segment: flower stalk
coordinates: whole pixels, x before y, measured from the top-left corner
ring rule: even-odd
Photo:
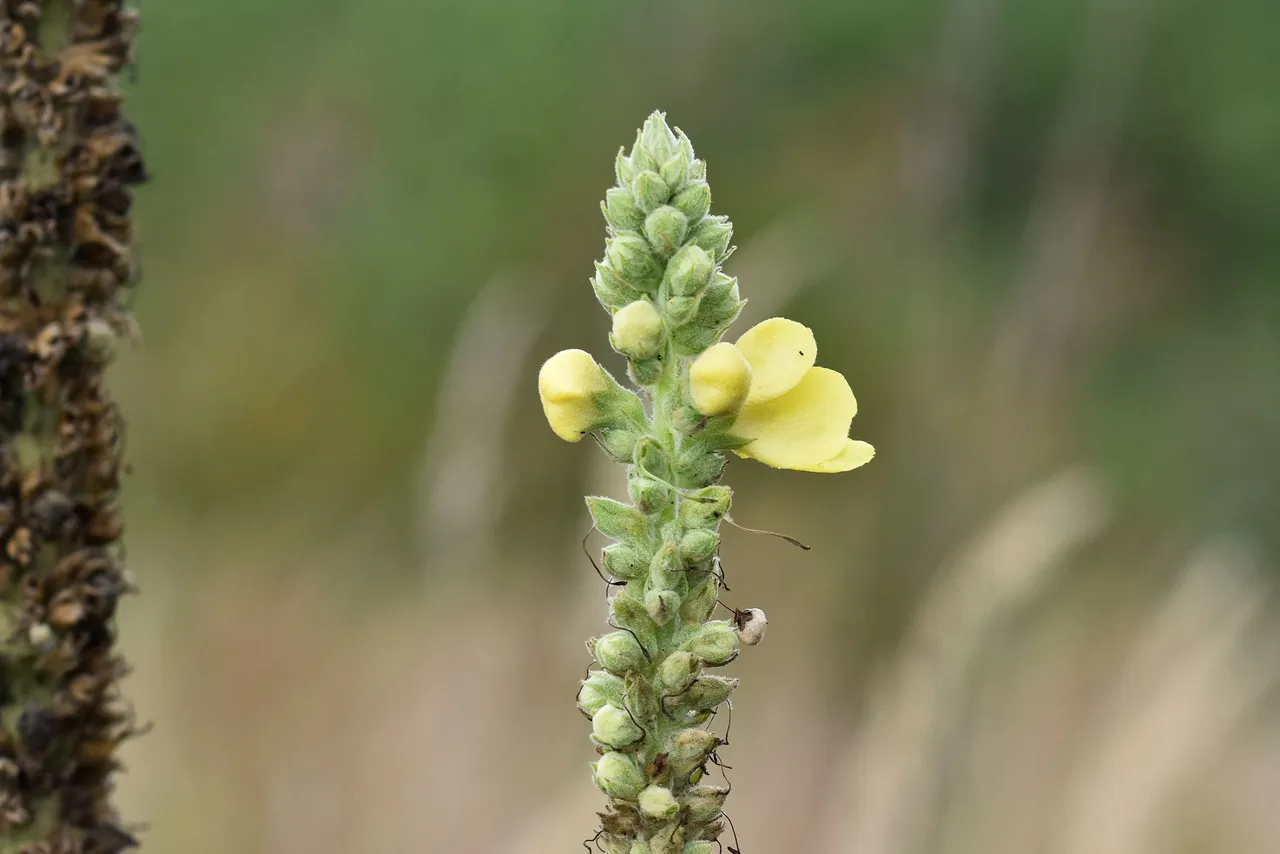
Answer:
[[[628,375],[638,392],[624,388],[584,350],[565,350],[544,363],[538,382],[545,413],[556,435],[573,442],[590,433],[608,454],[627,467],[630,503],[593,495],[586,500],[597,530],[613,541],[601,554],[610,576],[609,633],[587,642],[597,666],[579,686],[578,707],[592,722],[592,738],[600,757],[593,767],[595,783],[610,799],[594,841],[609,854],[708,854],[717,849],[729,787],[711,784],[705,773],[725,741],[709,728],[713,717],[729,700],[739,681],[715,672],[762,639],[767,620],[761,609],[731,610],[732,619],[713,620],[724,576],[719,559],[719,526],[730,510],[733,491],[719,483],[729,451],[780,468],[825,472],[847,471],[871,460],[872,446],[847,438],[856,403],[843,375],[815,366],[817,352],[811,331],[795,322],[776,317],[750,330],[734,344],[720,340],[743,307],[737,281],[720,271],[731,252],[732,226],[725,217],[712,215],[705,166],[687,137],[656,112],[648,118],[629,153],[618,152],[615,185],[601,206],[609,228],[606,250],[591,282],[597,298],[614,319],[609,344],[628,361]]]
[[[138,844],[117,817],[110,800],[117,745],[136,731],[117,684],[128,668],[116,649],[114,620],[118,599],[132,590],[123,562],[120,484],[124,468],[124,421],[103,380],[119,339],[134,329],[120,296],[134,278],[132,188],[146,179],[134,128],[124,117],[116,77],[130,66],[138,16],[117,0],[7,0],[0,7],[0,643],[0,854],[115,854]]]

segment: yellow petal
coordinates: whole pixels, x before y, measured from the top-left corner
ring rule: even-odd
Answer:
[[[778,468],[797,469],[820,465],[839,456],[845,447],[851,422],[856,412],[856,400],[845,378],[839,372],[813,366],[791,391],[775,399],[762,403],[747,402],[733,425],[733,434],[755,440],[737,452],[741,456],[749,457]]]
[[[753,370],[753,383],[747,399],[748,403],[760,403],[780,397],[795,387],[815,364],[817,348],[812,331],[801,324],[784,318],[772,318],[756,325],[738,338],[737,345]]]
[[[824,473],[834,473],[848,471],[866,464],[874,457],[875,453],[874,447],[863,441],[849,439],[841,452],[832,458],[813,466],[793,466],[797,470]]]
[[[608,388],[602,369],[589,354],[582,350],[572,349],[559,352],[545,362],[539,373],[539,393],[547,420],[556,435],[568,442],[578,442],[599,418],[599,412],[595,406],[594,395]]]
[[[707,349],[693,363],[690,369],[690,395],[695,408],[703,415],[716,416],[737,412],[743,405],[752,382],[752,369],[741,353],[732,343],[720,342]]]

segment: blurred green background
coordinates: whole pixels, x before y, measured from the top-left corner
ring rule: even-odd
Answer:
[[[815,328],[824,365],[845,372],[861,401],[853,435],[876,444],[879,458],[855,474],[823,478],[735,462],[728,473],[743,524],[784,530],[816,546],[810,554],[730,530],[724,550],[736,605],[769,611],[769,642],[734,666],[743,680],[730,760],[743,852],[1268,852],[1280,850],[1277,630],[1271,603],[1280,542],[1280,70],[1274,54],[1280,3],[1179,0],[798,0],[791,2],[183,0],[147,3],[131,103],[156,180],[140,196],[143,278],[134,299],[146,344],[125,356],[114,377],[131,423],[130,556],[144,592],[122,615],[134,699],[158,729],[133,746],[120,797],[128,817],[150,822],[149,848],[198,852],[566,852],[594,831],[587,730],[568,697],[587,660],[580,641],[603,627],[602,589],[577,544],[588,527],[580,495],[619,488],[594,447],[560,444],[542,422],[533,381],[540,361],[562,347],[584,347],[620,371],[587,280],[604,244],[600,205],[615,156],[651,109],[664,109],[708,163],[715,210],[734,219],[739,251],[727,266],[750,301],[745,322],[782,312]]]

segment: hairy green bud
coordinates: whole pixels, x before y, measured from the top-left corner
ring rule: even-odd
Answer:
[[[606,704],[618,705],[622,702],[624,683],[620,678],[604,671],[593,671],[581,684],[577,699],[579,709],[589,716],[593,716]]]
[[[639,794],[639,803],[641,811],[651,819],[662,820],[667,820],[672,818],[679,812],[680,806],[670,789],[659,786],[649,786]]]
[[[645,607],[651,618],[660,626],[665,625],[679,612],[681,601],[679,594],[671,590],[650,590],[645,595]]]
[[[636,199],[640,207],[647,213],[666,203],[671,196],[671,187],[654,171],[647,170],[640,173],[636,178],[633,185]]]
[[[643,737],[643,731],[625,710],[611,704],[606,704],[593,715],[593,737],[603,746],[620,749],[633,745]]]
[[[646,517],[640,510],[607,497],[591,496],[585,500],[596,527],[601,533],[612,539],[624,541],[638,541],[643,538],[646,527]]]
[[[593,765],[595,783],[606,795],[620,799],[634,801],[645,787],[646,782],[643,772],[629,756],[616,752],[609,752]]]
[[[673,206],[684,213],[690,223],[696,224],[709,212],[711,201],[711,194],[709,185],[704,182],[698,182],[687,187],[676,194],[672,201]]]
[[[714,524],[727,514],[731,506],[732,492],[727,486],[708,486],[691,494],[690,499],[681,503],[680,518],[691,526],[705,526]]]
[[[690,166],[690,158],[689,153],[682,149],[665,161],[660,168],[660,174],[663,179],[673,190],[677,190],[685,184]]]
[[[656,695],[652,684],[642,675],[638,673],[630,673],[625,680],[624,698],[626,706],[631,712],[635,719],[643,723],[654,720],[660,712],[659,701]]]
[[[664,257],[672,255],[682,245],[688,231],[688,219],[681,211],[671,206],[663,205],[652,211],[644,221],[644,231],[652,246]]]
[[[678,694],[689,688],[693,683],[700,669],[700,663],[690,652],[683,650],[677,650],[669,655],[659,666],[658,677],[658,684],[669,694]]]
[[[683,248],[671,259],[666,272],[667,280],[672,293],[678,296],[692,296],[704,290],[710,282],[715,269],[714,262],[708,253],[699,246],[691,245]]]
[[[689,623],[701,623],[707,620],[713,612],[716,605],[718,591],[716,579],[708,577],[701,585],[693,589],[682,601],[680,614],[683,620]]]
[[[694,711],[706,711],[713,710],[728,699],[739,683],[739,679],[714,676],[702,676],[696,680],[680,698],[680,705]]]
[[[631,290],[649,293],[655,290],[662,278],[664,267],[644,237],[634,234],[624,233],[611,238],[606,245],[606,256],[610,266]]]
[[[676,296],[667,300],[664,309],[665,316],[672,326],[680,326],[688,322],[696,313],[699,301],[698,296]]]
[[[687,843],[682,854],[713,854],[716,850],[716,843],[704,840]]]
[[[635,633],[643,648],[652,649],[656,646],[657,627],[641,602],[624,592],[611,599],[611,610],[618,625]]]
[[[621,675],[640,670],[646,662],[644,654],[637,640],[628,631],[616,631],[599,638],[594,645],[593,654],[602,667],[614,674]]]
[[[650,839],[650,843],[652,854],[682,854],[685,841],[685,832],[684,827],[681,823],[672,821],[655,832]]]
[[[687,567],[696,566],[708,560],[714,555],[719,544],[719,537],[715,531],[703,528],[689,530],[682,538],[679,545],[679,556],[683,565]]]
[[[640,577],[649,567],[649,561],[644,559],[634,546],[621,543],[614,543],[602,550],[602,560],[605,567],[616,578],[624,580],[632,580]]]
[[[599,262],[595,263],[596,274],[591,280],[591,284],[597,298],[603,307],[611,311],[615,311],[637,300],[642,296],[641,292],[633,287],[622,278],[615,269]]]
[[[633,461],[636,446],[639,436],[634,430],[622,428],[606,428],[598,431],[601,445],[607,454],[614,460],[625,464]]]
[[[673,779],[684,780],[696,769],[706,763],[710,755],[721,743],[720,738],[713,733],[700,728],[690,728],[675,732],[668,743],[668,763]]]
[[[725,665],[737,656],[739,649],[739,641],[735,628],[729,623],[722,621],[712,621],[701,626],[692,637],[685,641],[682,647],[707,664],[714,666]]]
[[[689,787],[685,790],[681,798],[682,805],[687,810],[690,823],[699,824],[711,821],[718,817],[723,810],[723,805],[729,793],[727,788],[712,786],[701,785]]]
[[[732,227],[724,217],[709,216],[700,221],[693,229],[690,236],[690,241],[703,249],[719,263],[726,258],[733,231]]]
[[[602,206],[607,221],[611,227],[618,231],[639,231],[643,228],[645,215],[636,202],[634,195],[630,190],[624,187],[616,187],[606,191],[606,199]]]

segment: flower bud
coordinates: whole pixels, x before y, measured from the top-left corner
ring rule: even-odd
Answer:
[[[685,214],[690,223],[696,223],[706,216],[709,210],[711,202],[711,194],[709,184],[700,181],[689,186],[677,193],[672,201],[672,205]]]
[[[687,444],[678,451],[675,472],[680,481],[690,486],[707,485],[713,484],[720,479],[725,467],[726,459],[723,454],[711,452],[692,444]]]
[[[644,231],[653,247],[665,257],[671,256],[683,243],[688,230],[688,221],[685,215],[674,207],[663,205],[653,210],[644,221]]]
[[[739,638],[742,644],[752,646],[757,645],[763,639],[767,626],[767,617],[761,609],[752,608],[738,612],[735,621]]]
[[[672,495],[669,487],[657,481],[646,477],[638,476],[632,478],[629,484],[629,492],[636,506],[642,513],[653,514],[669,506],[672,501]]]
[[[691,527],[704,527],[715,524],[729,512],[732,499],[732,491],[729,487],[716,485],[703,488],[688,494],[689,500],[682,503],[679,513],[680,519]]]
[[[614,315],[610,341],[615,350],[633,359],[649,359],[658,353],[662,337],[662,323],[661,318],[653,304],[647,300],[638,300],[625,306]]]
[[[726,665],[737,656],[739,647],[738,637],[733,626],[723,621],[712,621],[701,626],[695,634],[684,643],[682,647],[707,664],[714,666]]]
[[[670,821],[651,835],[649,842],[652,854],[682,854],[685,842],[685,830],[682,823],[677,821]]]
[[[546,418],[556,435],[568,442],[576,442],[601,422],[602,416],[596,402],[596,396],[608,390],[609,385],[603,370],[587,352],[576,349],[560,351],[544,363],[539,374],[539,392]]]
[[[706,289],[715,270],[715,263],[707,252],[696,244],[682,248],[669,262],[666,274],[672,293],[677,296],[692,296]],[[684,214],[679,214],[682,220]]]
[[[683,650],[677,650],[669,655],[659,666],[658,681],[666,694],[677,694],[687,689],[693,682],[697,675],[701,665],[690,652]]]
[[[694,681],[690,687],[679,699],[679,704],[693,711],[707,711],[712,710],[728,699],[739,683],[738,678],[728,678],[716,676],[703,676]]]
[[[608,703],[600,708],[593,717],[593,735],[597,742],[607,747],[618,749],[631,745],[643,738],[643,730],[632,721],[630,715],[623,709]]]
[[[643,538],[646,526],[646,517],[638,509],[606,497],[588,496],[586,502],[591,516],[597,529],[606,536],[614,540],[637,541]]]
[[[600,443],[607,454],[613,459],[618,462],[629,464],[633,461],[635,449],[639,436],[635,431],[624,428],[606,428],[599,431]]]
[[[615,595],[609,603],[615,621],[620,627],[634,632],[643,649],[655,648],[657,627],[647,612],[643,604],[627,592]]]
[[[117,348],[117,334],[110,324],[99,318],[92,318],[85,323],[83,339],[81,343],[86,357],[95,364],[107,364],[114,358]]]
[[[606,199],[602,206],[607,222],[617,231],[637,231],[642,230],[645,218],[643,212],[636,203],[633,193],[629,189],[622,187],[616,187],[606,191]]]
[[[680,615],[686,623],[701,623],[706,621],[714,610],[717,599],[717,583],[715,579],[708,577],[699,587],[693,589],[684,599],[681,605]]]
[[[647,170],[642,172],[637,176],[633,185],[637,202],[644,211],[649,212],[666,203],[671,195],[671,189],[658,173]]]
[[[594,779],[597,786],[608,796],[625,800],[635,800],[645,787],[645,776],[629,756],[615,752],[609,752],[593,765]]]
[[[659,700],[652,685],[642,674],[634,672],[627,675],[624,690],[625,708],[629,710],[636,721],[643,723],[651,721],[660,713]]]
[[[602,667],[614,674],[621,675],[640,670],[646,662],[643,652],[636,639],[628,631],[616,631],[599,638],[594,645],[593,654]]]
[[[652,850],[648,842],[643,840],[636,840],[630,843],[630,846],[626,854],[652,854]]]
[[[650,590],[645,595],[645,606],[646,610],[655,623],[660,626],[666,624],[678,613],[681,602],[679,594],[671,590]]]
[[[713,854],[716,850],[716,843],[704,840],[687,843],[682,854]]]
[[[611,238],[606,245],[606,256],[610,266],[632,289],[644,292],[652,292],[660,282],[663,274],[663,266],[653,252],[648,242],[639,235],[624,233]]]
[[[664,312],[669,324],[677,327],[686,323],[695,316],[699,302],[698,296],[676,296],[667,300],[664,306]]]
[[[650,818],[658,820],[665,820],[673,818],[679,811],[680,805],[676,800],[670,789],[659,786],[648,786],[639,795],[639,803],[641,811]]]
[[[673,735],[668,743],[668,763],[673,778],[678,780],[686,777],[706,762],[709,756],[721,742],[715,734],[700,728],[691,728],[678,731]]]
[[[712,530],[699,528],[687,532],[682,538],[679,545],[679,554],[682,564],[687,567],[693,567],[711,558],[719,544],[719,536]]]
[[[729,415],[739,412],[751,387],[752,373],[750,365],[736,346],[727,342],[721,342],[713,345],[699,356],[692,364],[689,375],[690,395],[694,407],[705,416]]]
[[[589,716],[593,716],[607,704],[619,705],[622,701],[624,684],[622,680],[612,674],[602,671],[593,671],[582,683],[577,697],[578,708]]]
[[[697,224],[690,236],[690,240],[696,245],[702,248],[714,259],[722,261],[727,254],[728,247],[732,237],[732,227],[724,217],[707,217]]]
[[[615,543],[603,549],[602,558],[605,567],[614,577],[624,580],[631,580],[640,577],[648,568],[648,563],[635,548],[627,544]]]
[[[663,162],[659,173],[664,180],[674,191],[683,186],[686,180],[690,164],[689,153],[682,148]]]
[[[640,134],[639,145],[659,162],[665,161],[677,150],[678,142],[676,137],[666,122],[664,113],[655,110],[646,120]]]
[[[597,261],[595,264],[596,274],[591,280],[591,285],[599,302],[608,310],[616,311],[641,297],[641,293],[623,280],[616,270]]]
[[[685,790],[681,799],[687,812],[687,823],[692,824],[700,824],[714,820],[722,811],[723,805],[730,791],[726,788],[711,786],[693,786]]]

